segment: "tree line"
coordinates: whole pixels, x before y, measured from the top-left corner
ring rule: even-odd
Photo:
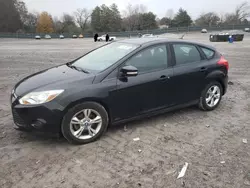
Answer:
[[[0,0],[0,32],[14,32],[60,33],[80,33],[87,32],[91,33],[96,32],[113,32],[157,29],[161,26],[168,27],[177,27],[200,26],[208,27],[209,26],[216,26],[236,24],[250,24],[247,19],[250,15],[250,8],[248,2],[243,2],[236,7],[234,12],[223,14],[219,14],[212,12],[202,13],[197,19],[193,20],[185,8],[180,8],[175,14],[172,9],[168,9],[165,16],[161,19],[157,18],[156,14],[150,11],[148,11],[146,5],[134,5],[128,4],[125,11],[120,12],[117,5],[113,4],[110,6],[105,5],[97,6],[92,10],[81,8],[70,14],[65,12],[60,18],[56,17],[52,17],[52,15],[47,12],[42,12],[40,13],[28,11],[25,3],[21,0]]]

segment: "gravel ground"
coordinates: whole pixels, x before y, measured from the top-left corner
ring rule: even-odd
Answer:
[[[161,187],[174,188],[178,187],[195,188],[250,188],[250,81],[250,35],[245,36],[244,41],[232,44],[224,43],[208,43],[208,34],[195,34],[184,36],[189,40],[207,43],[216,46],[230,62],[230,79],[232,83],[217,110],[210,112],[203,112],[195,107],[191,107],[162,115],[138,121],[127,123],[125,130],[123,125],[111,127],[105,135],[99,141],[85,145],[79,146],[70,145],[63,139],[52,135],[24,133],[13,130],[13,122],[9,102],[10,91],[17,81],[30,74],[49,67],[64,63],[77,57],[101,43],[93,43],[91,39],[40,40],[42,41],[28,40],[0,39],[0,188],[16,187],[35,188],[55,187],[62,188],[114,188],[133,187],[156,188]],[[189,165],[184,178],[177,179],[178,174],[186,161]],[[249,139],[247,144],[241,142],[243,138]],[[132,141],[135,137],[141,137],[138,142]]]

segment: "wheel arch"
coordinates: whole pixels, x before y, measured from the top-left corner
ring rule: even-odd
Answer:
[[[68,110],[79,104],[81,104],[87,102],[92,102],[97,103],[104,107],[104,108],[106,111],[108,115],[109,121],[109,123],[112,122],[112,118],[110,109],[106,103],[102,100],[98,98],[83,98],[85,99],[80,99],[70,103],[64,110],[63,113],[63,117],[67,112]]]
[[[223,81],[223,80],[225,77],[226,76],[224,72],[220,70],[215,70],[217,71],[214,71],[208,74],[206,78],[208,84],[209,83],[213,81],[216,81],[221,84],[223,90],[223,94],[224,96],[225,92],[226,87],[224,82]]]

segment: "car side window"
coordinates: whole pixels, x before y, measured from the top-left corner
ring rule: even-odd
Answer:
[[[201,49],[204,53],[208,59],[210,59],[214,57],[215,52],[212,50],[207,48],[201,47],[200,46]]]
[[[137,68],[139,74],[143,73],[150,72],[163,69],[167,67],[167,53],[166,46],[164,45],[161,45],[157,46],[151,47],[141,51],[126,62],[125,65],[129,65],[133,66]]]
[[[176,61],[176,65],[181,65],[190,63],[195,62],[197,62],[201,60],[201,55],[196,46],[188,44],[173,44],[173,47],[175,55]]]

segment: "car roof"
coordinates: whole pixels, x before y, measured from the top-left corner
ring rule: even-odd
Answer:
[[[158,38],[157,37],[153,38],[137,38],[127,39],[119,41],[120,42],[133,44],[142,45],[150,43],[158,43],[159,41],[164,42],[166,41],[167,43],[168,40],[162,38]]]
[[[183,40],[184,39],[177,39],[173,40],[165,38],[158,37],[154,37],[152,38],[138,38],[126,39],[118,41],[118,42],[132,44],[140,45],[142,46],[151,45],[163,43],[180,42],[185,43],[189,43],[202,46],[207,47],[211,49],[215,49],[215,48],[209,45],[204,44],[196,42]]]

